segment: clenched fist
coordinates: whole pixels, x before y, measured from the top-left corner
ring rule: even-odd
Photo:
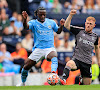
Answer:
[[[27,19],[28,15],[26,11],[23,11],[22,14],[23,18],[26,19]]]
[[[70,11],[70,15],[72,15],[72,16],[76,14],[77,12],[77,10],[74,10],[74,9]]]
[[[65,19],[61,19],[60,21],[60,25],[63,26],[65,22]]]

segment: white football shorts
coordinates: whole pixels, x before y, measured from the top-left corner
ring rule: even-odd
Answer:
[[[55,51],[56,53],[56,50],[53,46],[52,48],[48,48],[44,49],[35,48],[33,52],[32,52],[28,58],[34,61],[38,62],[44,58],[47,59],[47,55],[52,51]]]

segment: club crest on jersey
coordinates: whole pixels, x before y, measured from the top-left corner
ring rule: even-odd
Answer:
[[[51,25],[49,25],[48,28],[51,29]]]

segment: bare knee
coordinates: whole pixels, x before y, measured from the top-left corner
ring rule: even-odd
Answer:
[[[53,57],[57,57],[57,53],[54,51],[50,52],[47,56],[47,60],[51,60]]]
[[[67,61],[66,66],[67,66],[71,68],[72,68],[73,64],[74,63],[68,62]]]
[[[23,68],[26,70],[28,70],[32,68],[32,65],[33,67],[36,63],[37,62],[29,59],[25,62],[25,64]]]
[[[77,67],[74,61],[72,60],[71,60],[67,62],[66,65],[67,66],[71,68],[72,69],[77,69]]]
[[[91,78],[83,78],[83,84],[86,85],[90,85],[91,83]]]

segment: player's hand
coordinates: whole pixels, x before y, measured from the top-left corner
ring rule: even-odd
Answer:
[[[60,25],[63,26],[64,26],[65,20],[66,19],[61,19],[60,21]]]
[[[28,15],[26,11],[23,11],[22,14],[23,18],[26,19],[27,19]]]
[[[70,15],[72,15],[72,16],[76,14],[77,12],[78,11],[74,9],[70,11]]]

